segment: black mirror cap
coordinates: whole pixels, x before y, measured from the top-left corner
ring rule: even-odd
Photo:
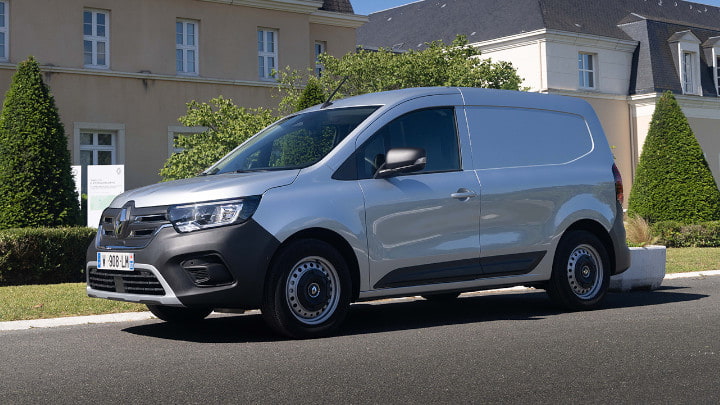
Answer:
[[[421,148],[395,148],[389,150],[386,155],[385,163],[380,167],[376,173],[375,178],[384,178],[393,176],[398,174],[416,172],[424,169],[427,161],[425,150]]]

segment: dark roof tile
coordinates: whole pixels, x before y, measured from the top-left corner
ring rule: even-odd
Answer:
[[[344,13],[349,13],[353,14],[354,12],[353,8],[349,0],[323,0],[323,4],[320,10],[330,11]]]

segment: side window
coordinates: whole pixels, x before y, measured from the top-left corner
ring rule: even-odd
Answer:
[[[575,160],[592,151],[593,141],[585,120],[579,115],[553,111],[500,107],[468,107],[466,111],[473,142],[472,146],[474,163],[477,169],[482,169],[562,164]]]
[[[358,179],[365,179],[372,178],[377,170],[384,162],[387,151],[393,148],[412,147],[426,149],[427,163],[423,172],[432,172],[460,170],[459,150],[454,110],[452,106],[414,111],[395,119],[380,129],[357,150],[356,154],[358,175]]]

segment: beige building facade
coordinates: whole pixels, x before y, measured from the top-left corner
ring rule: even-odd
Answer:
[[[192,100],[205,101],[221,95],[244,107],[274,107],[278,102],[273,96],[276,84],[271,71],[288,66],[299,69],[314,68],[316,51],[340,56],[355,49],[355,31],[367,18],[353,14],[349,1],[324,0],[0,0],[0,92],[6,93],[18,63],[31,55],[36,58],[55,98],[66,133],[74,164],[125,164],[127,189],[159,182],[158,172],[173,150],[173,137],[199,132],[203,129],[182,127],[177,119],[186,113],[186,103]]]

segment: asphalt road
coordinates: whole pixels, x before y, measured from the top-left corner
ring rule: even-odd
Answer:
[[[418,301],[354,305],[340,336],[308,341],[282,340],[268,331],[257,314],[211,318],[193,329],[178,328],[156,321],[91,325],[0,332],[0,403],[204,403],[488,403],[719,403],[720,397],[720,276],[666,281],[661,290],[608,295],[604,309],[579,313],[559,313],[540,291],[462,297],[450,305]]]

